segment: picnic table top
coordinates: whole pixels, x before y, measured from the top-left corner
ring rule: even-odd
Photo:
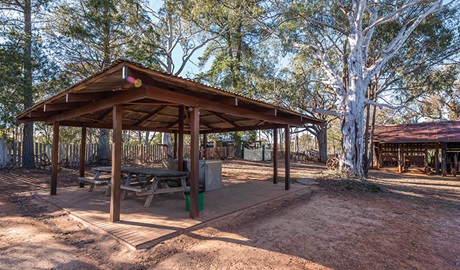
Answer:
[[[179,177],[186,176],[190,173],[184,171],[170,170],[161,169],[153,168],[146,168],[132,167],[122,166],[121,168],[121,172],[126,173],[139,174],[156,176],[157,177]],[[93,167],[92,170],[95,171],[107,172],[111,172],[112,168],[113,167],[107,166],[103,167]]]

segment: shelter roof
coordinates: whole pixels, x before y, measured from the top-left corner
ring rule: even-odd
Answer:
[[[42,121],[46,123],[60,122],[62,126],[82,126],[100,128],[112,128],[112,106],[117,105],[123,105],[123,129],[168,132],[178,131],[178,125],[179,105],[187,108],[196,107],[200,108],[200,133],[223,132],[245,130],[268,129],[287,125],[296,126],[301,126],[305,124],[324,124],[322,120],[264,102],[259,101],[176,76],[151,69],[134,62],[123,59],[118,59],[109,66],[21,113],[17,118],[18,123],[37,121]],[[188,121],[185,120],[185,131],[189,130]],[[188,119],[188,113],[185,109],[185,119]]]
[[[445,121],[443,122],[435,122],[412,124],[406,124],[386,126],[376,126],[374,130],[374,142],[387,143],[411,143],[434,142],[460,142],[460,121]]]

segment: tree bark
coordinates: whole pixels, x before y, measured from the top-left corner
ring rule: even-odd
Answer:
[[[343,137],[342,144],[342,152],[340,162],[340,170],[348,172],[351,176],[355,176],[361,179],[364,177],[363,166],[364,134],[364,112],[366,84],[363,79],[363,69],[362,65],[363,61],[362,57],[363,53],[362,32],[359,24],[356,20],[351,22],[350,27],[350,33],[348,37],[350,48],[350,53],[348,57],[348,88],[343,96],[344,114],[342,118],[341,132]]]
[[[30,108],[33,104],[32,89],[32,26],[31,14],[32,16],[31,1],[29,0],[24,0],[24,23],[25,21],[24,30],[25,34],[24,51],[24,84],[23,95],[24,99],[23,101],[24,109]],[[33,123],[25,123],[23,131],[23,146],[22,163],[24,168],[34,168],[33,143]]]
[[[173,148],[172,146],[170,133],[162,133],[162,144],[167,145],[167,156],[169,157],[173,157]]]
[[[107,129],[100,129],[99,143],[98,146],[97,152],[98,164],[101,165],[108,165],[108,161],[110,160],[109,155],[109,130]]]
[[[318,126],[318,132],[316,136],[318,142],[319,150],[319,161],[324,163],[326,162],[328,158],[327,153],[327,126],[325,125],[323,126]]]

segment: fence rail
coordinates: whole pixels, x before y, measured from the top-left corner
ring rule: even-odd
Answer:
[[[156,163],[168,157],[168,149],[167,145],[160,144],[148,145],[140,145],[124,144],[122,152],[122,163],[127,164],[143,164]],[[68,167],[79,167],[80,163],[80,144],[59,144],[58,160],[61,166]],[[52,148],[51,144],[34,143],[34,161],[37,168],[45,169],[49,168],[50,164]],[[21,142],[15,142],[13,143],[7,143],[3,151],[5,156],[5,160],[11,161],[14,167],[22,167],[22,154],[23,146]],[[207,149],[209,159],[226,159],[235,157],[235,148],[231,147],[216,147]],[[110,160],[99,160],[97,156],[98,144],[86,144],[85,165],[93,165],[108,164]],[[190,146],[184,145],[184,158],[190,158]],[[204,148],[199,155],[202,157],[204,153]],[[109,157],[111,156],[110,149],[109,151]]]
[[[136,164],[153,163],[158,162],[167,157],[167,146],[162,144],[148,145],[133,145],[128,144],[123,145],[122,158],[123,163]],[[69,167],[78,167],[80,164],[80,144],[59,144],[58,160],[62,166]],[[50,144],[35,143],[33,151],[34,155],[34,160],[36,167],[47,167],[46,163],[50,163],[52,148]],[[14,142],[12,143],[8,143],[6,150],[14,167],[22,167],[22,153],[23,147],[22,142]],[[100,164],[100,161],[97,156],[98,144],[86,144],[85,163],[87,165],[93,165]],[[109,156],[111,156],[111,152],[109,149]]]

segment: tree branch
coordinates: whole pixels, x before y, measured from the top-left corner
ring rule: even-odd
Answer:
[[[407,107],[402,105],[398,106],[395,106],[388,104],[379,103],[368,99],[366,97],[365,102],[365,103],[376,106],[381,108],[384,107],[389,108],[395,110],[402,109],[400,108],[404,108]]]

